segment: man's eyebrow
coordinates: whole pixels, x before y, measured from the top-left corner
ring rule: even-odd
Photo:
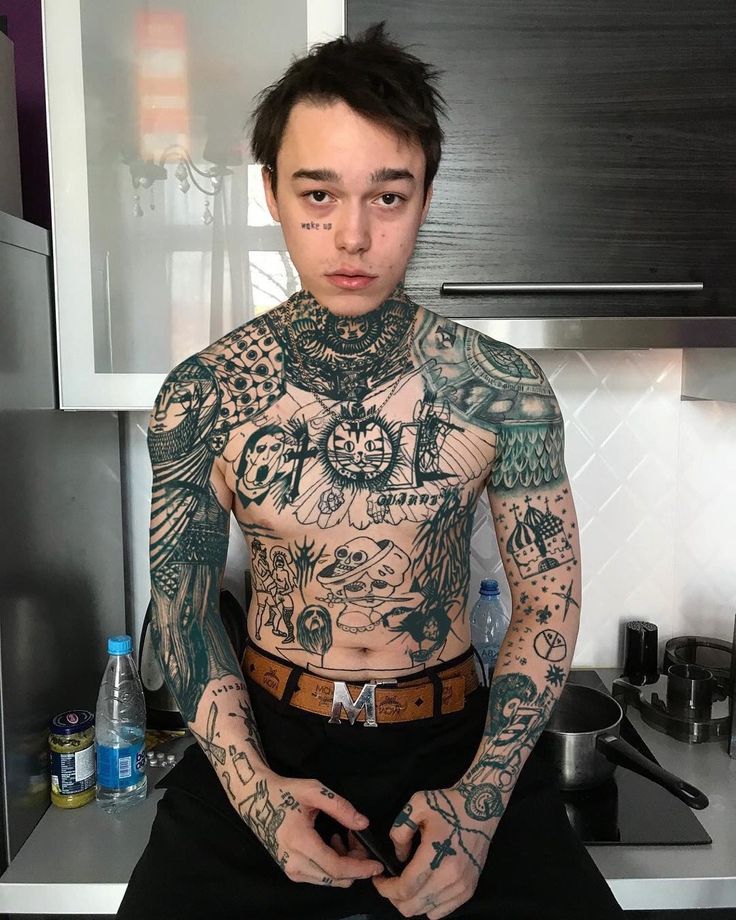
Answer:
[[[332,182],[336,183],[340,182],[341,178],[334,170],[327,168],[321,168],[317,169],[299,169],[292,174],[292,179],[305,179],[318,182]]]
[[[415,183],[415,176],[408,169],[402,168],[394,168],[384,167],[375,171],[370,178],[370,182],[374,184],[399,180],[408,180]]]
[[[374,171],[369,178],[370,184],[402,180],[416,181],[415,177],[410,170],[403,168],[382,167]],[[320,168],[316,169],[299,169],[292,174],[292,180],[303,179],[311,181],[339,183],[342,177],[335,171],[329,168]]]

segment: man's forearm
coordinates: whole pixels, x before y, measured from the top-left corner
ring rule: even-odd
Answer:
[[[188,571],[189,592],[181,591],[171,600],[153,581],[152,633],[167,683],[186,722],[214,768],[236,811],[246,819],[256,785],[267,776],[269,770],[242,672],[219,613],[219,608],[212,602],[214,573],[202,565]]]
[[[577,636],[579,616],[570,612],[564,623],[548,626],[535,620],[529,623],[527,615],[520,611],[512,620],[500,650],[490,689],[488,711],[482,739],[475,757],[458,784],[465,798],[467,816],[481,821],[501,817],[523,766],[542,732],[567,678]]]

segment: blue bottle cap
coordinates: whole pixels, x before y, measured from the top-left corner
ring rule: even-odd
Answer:
[[[497,581],[493,579],[482,579],[480,587],[480,593],[486,595],[499,595],[500,591],[499,586]]]
[[[132,652],[132,640],[130,636],[125,635],[123,636],[119,636],[109,637],[107,646],[108,654],[113,655],[124,655]]]

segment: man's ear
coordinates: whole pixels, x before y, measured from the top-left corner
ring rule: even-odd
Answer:
[[[273,219],[278,223],[280,223],[279,211],[274,187],[273,186],[273,174],[270,168],[263,166],[261,172],[264,189],[265,197],[268,209]]]
[[[433,194],[433,182],[427,189],[421,215],[420,224],[423,224],[427,216],[430,204]]]

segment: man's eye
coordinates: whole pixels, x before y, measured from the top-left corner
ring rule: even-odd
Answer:
[[[327,200],[329,194],[322,190],[316,190],[305,193],[305,197],[309,199],[311,197],[312,201],[316,203],[322,203]]]
[[[182,387],[176,387],[171,395],[171,401],[181,403],[187,402],[191,400],[192,394],[188,388]]]
[[[383,204],[387,206],[395,206],[404,200],[402,197],[395,193],[386,193],[382,195],[381,194],[380,199]]]

